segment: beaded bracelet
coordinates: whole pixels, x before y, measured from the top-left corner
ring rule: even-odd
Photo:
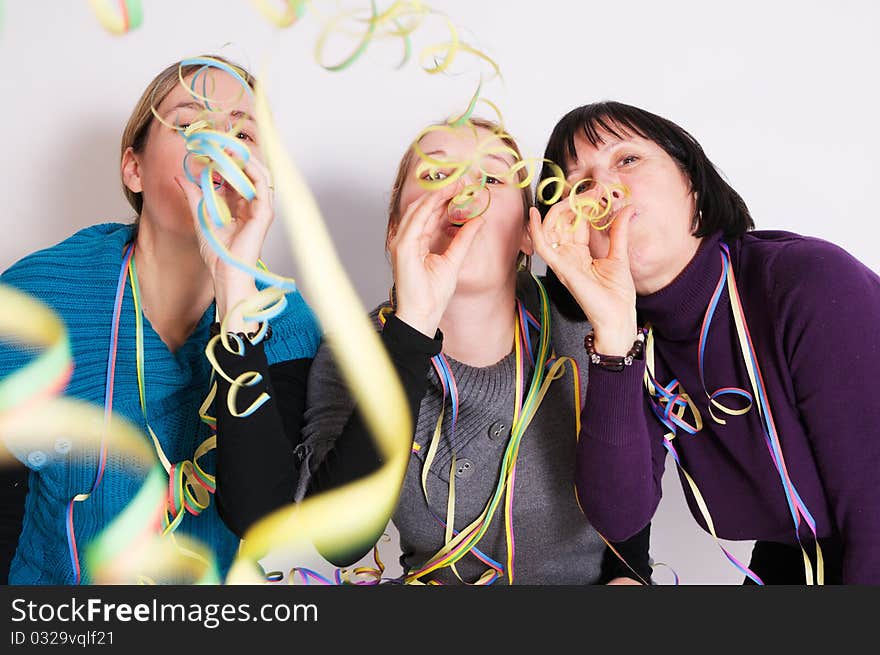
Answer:
[[[632,346],[625,356],[614,356],[601,354],[596,352],[594,342],[594,334],[591,330],[585,337],[584,342],[584,346],[589,356],[591,363],[609,371],[616,372],[623,371],[625,366],[631,366],[635,359],[642,359],[644,355],[645,337],[645,329],[640,329]]]

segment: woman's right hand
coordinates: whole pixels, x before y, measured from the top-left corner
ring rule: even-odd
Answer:
[[[397,303],[395,313],[398,318],[429,337],[433,338],[456,287],[459,272],[474,238],[486,221],[482,216],[468,220],[458,231],[443,253],[432,253],[429,248],[433,237],[448,222],[447,209],[448,203],[461,189],[461,183],[454,183],[436,191],[424,193],[407,207],[389,243]]]
[[[607,355],[624,356],[632,346],[637,328],[635,303],[636,294],[628,256],[628,226],[635,213],[635,207],[629,206],[619,209],[610,228],[610,247],[606,258],[594,259],[589,250],[591,228],[587,220],[576,221],[576,216],[565,198],[551,207],[543,222],[536,207],[530,209],[530,234],[537,252],[574,297],[590,321],[594,332],[595,351]]]

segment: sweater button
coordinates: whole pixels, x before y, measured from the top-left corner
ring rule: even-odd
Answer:
[[[497,420],[489,426],[488,434],[491,439],[496,440],[503,438],[508,434],[508,426],[506,421],[501,420]]]
[[[41,451],[33,451],[27,455],[27,461],[30,467],[34,469],[38,469],[42,467],[48,460],[47,455]]]
[[[457,459],[455,476],[458,478],[464,480],[470,477],[475,469],[474,463],[470,460],[466,458]]]
[[[72,444],[70,440],[65,438],[60,438],[55,441],[54,447],[55,451],[61,455],[65,455],[71,450]]]

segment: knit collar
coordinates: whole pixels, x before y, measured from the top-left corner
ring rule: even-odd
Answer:
[[[214,320],[215,306],[213,301],[206,309],[188,338],[175,352],[171,352],[153,327],[147,316],[143,315],[145,350],[149,360],[151,373],[166,378],[170,384],[176,377],[194,369],[203,357],[204,344],[207,342],[211,324]],[[135,238],[135,225],[106,224],[96,227],[96,232],[106,235],[113,245],[108,248],[108,256],[118,261],[117,266],[122,266],[124,250]],[[131,298],[131,280],[126,283],[123,321],[127,324],[133,319],[133,306]],[[106,287],[115,295],[116,279]],[[112,312],[112,305],[107,311]],[[118,267],[115,272],[118,277]]]
[[[685,268],[672,282],[662,289],[652,294],[637,297],[636,304],[641,324],[650,323],[658,335],[667,340],[674,341],[689,341],[698,337],[704,315],[717,285],[721,269],[721,264],[719,244],[722,234],[718,232],[703,239],[695,255]]]
[[[484,367],[476,367],[465,364],[448,356],[446,357],[456,382],[461,399],[478,399],[479,404],[483,407],[504,401],[510,394],[516,383],[516,360],[512,341],[511,351],[499,361]],[[516,296],[531,314],[540,320],[540,296],[535,282],[530,273],[522,272],[517,275]],[[531,378],[532,368],[524,354],[524,362],[527,386]],[[538,332],[530,329],[532,347],[535,352],[538,346]],[[440,384],[432,369],[432,380],[439,388]]]

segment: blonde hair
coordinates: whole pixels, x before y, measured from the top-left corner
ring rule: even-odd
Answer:
[[[396,176],[392,187],[388,210],[389,219],[386,230],[386,248],[401,219],[401,212],[400,203],[404,184],[418,155],[411,144],[400,160]],[[497,135],[501,141],[515,151],[518,158],[522,160],[522,155],[519,147],[514,138],[505,131],[501,125],[488,119],[473,117],[468,121],[473,127],[487,130]],[[530,185],[525,185],[522,190],[524,222],[528,222],[529,210],[533,203],[533,195]],[[518,270],[528,270],[530,266],[530,256],[522,252],[517,262]],[[517,177],[520,182],[526,179],[527,171],[524,167],[517,172]],[[444,125],[447,123],[437,123],[434,125]]]
[[[186,77],[204,67],[204,64],[190,64],[181,66],[181,60],[162,70],[147,86],[136,105],[129,118],[122,135],[120,154],[120,161],[129,147],[136,153],[141,153],[146,146],[150,127],[154,120],[152,109],[158,106],[180,81],[181,77]],[[243,77],[250,87],[254,88],[256,81],[252,74],[241,66],[221,56],[215,55],[203,55],[229,65]],[[141,193],[131,191],[122,180],[123,193],[131,206],[139,216],[143,206],[143,198]]]

